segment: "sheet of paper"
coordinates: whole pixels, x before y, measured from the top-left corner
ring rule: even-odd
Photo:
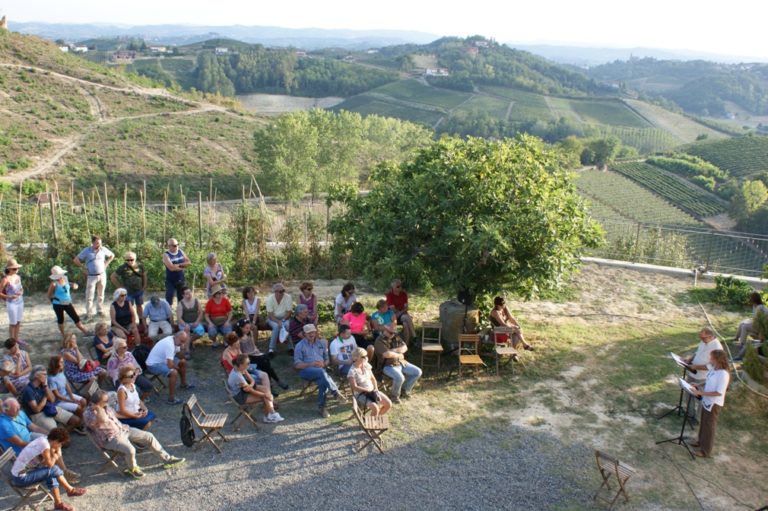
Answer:
[[[688,368],[688,364],[680,357],[677,354],[670,352],[671,357],[678,365],[687,369]]]
[[[682,378],[678,378],[680,386],[687,392],[693,395],[694,389],[695,391],[694,387],[683,379]]]

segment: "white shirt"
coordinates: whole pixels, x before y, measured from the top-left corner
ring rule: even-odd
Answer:
[[[721,342],[716,338],[707,343],[700,341],[694,356],[690,365],[701,366],[707,366],[709,362],[711,350],[722,350],[723,348]],[[690,379],[697,381],[704,381],[707,375],[702,370],[698,370],[696,374],[690,374]]]
[[[714,370],[710,364],[710,368],[707,374],[706,381],[703,390],[705,392],[719,392],[720,396],[702,396],[702,404],[707,411],[710,411],[714,405],[724,406],[724,401],[725,395],[730,379],[729,371],[720,369]]]
[[[358,301],[354,293],[350,295],[345,299],[340,292],[335,299],[335,316],[338,322],[341,317],[345,313],[350,311],[352,305]]]
[[[125,407],[128,412],[136,414],[139,412],[140,404],[140,398],[135,385],[132,392],[126,385],[121,385],[118,390],[123,389],[126,393],[125,403]]]
[[[167,364],[168,359],[174,359],[176,353],[180,351],[180,347],[176,347],[173,336],[168,336],[157,342],[152,349],[146,360],[146,366],[154,365]]]
[[[337,365],[342,366],[342,361],[347,361],[351,360],[351,354],[353,350],[357,348],[356,342],[354,337],[350,336],[347,340],[337,337],[332,341],[329,348],[331,357],[336,357],[336,360],[340,363]]]
[[[12,467],[11,471],[12,475],[19,477],[26,472],[27,466],[36,458],[42,454],[46,450],[50,448],[50,445],[46,436],[42,436],[33,440],[24,447],[17,457]]]
[[[280,302],[278,304],[274,293],[267,298],[265,305],[267,313],[273,314],[276,319],[281,320],[288,316],[293,307],[293,300],[290,294],[284,293]]]

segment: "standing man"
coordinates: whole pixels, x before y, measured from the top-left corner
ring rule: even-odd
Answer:
[[[104,317],[103,305],[104,297],[107,281],[106,271],[108,266],[115,257],[114,253],[107,248],[102,246],[102,239],[95,234],[92,238],[92,244],[81,251],[77,256],[73,258],[73,263],[81,269],[84,265],[87,271],[86,294],[86,313],[85,322],[92,320],[92,310],[94,303],[94,292],[97,300],[96,312],[98,316]]]
[[[116,288],[124,288],[127,292],[127,300],[134,305],[140,324],[146,326],[142,313],[143,309],[143,296],[147,286],[147,273],[142,263],[137,262],[137,256],[135,252],[130,251],[125,253],[124,260],[125,262],[116,269],[110,276],[110,280]]]
[[[167,241],[168,250],[163,254],[163,262],[166,268],[165,293],[165,298],[169,305],[173,305],[174,294],[180,301],[183,297],[183,293],[182,288],[186,285],[185,280],[185,274],[184,270],[191,265],[191,261],[179,247],[179,243],[176,239],[172,238]]]

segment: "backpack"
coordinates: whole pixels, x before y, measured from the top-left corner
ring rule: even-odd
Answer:
[[[184,445],[188,447],[192,447],[195,442],[195,433],[194,428],[191,421],[186,412],[186,408],[183,407],[179,425],[180,427],[180,432],[181,440]]]
[[[139,345],[134,348],[132,353],[134,358],[141,368],[143,372],[147,372],[146,360],[150,352],[150,348],[144,345]]]

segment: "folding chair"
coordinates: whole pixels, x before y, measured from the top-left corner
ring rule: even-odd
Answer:
[[[90,397],[100,388],[98,382],[95,380],[88,382],[88,383],[84,390],[86,395],[85,397],[87,401],[90,401]]]
[[[479,345],[480,341],[479,334],[459,334],[458,339],[459,366],[458,371],[459,377],[461,377],[462,367],[465,366],[486,366],[479,354]]]
[[[20,498],[18,502],[11,509],[15,510],[26,506],[30,506],[35,510],[44,505],[49,499],[53,502],[53,497],[46,488],[43,483],[39,483],[24,487],[14,486],[10,470],[16,458],[15,451],[9,447],[0,457],[0,474],[7,484]]]
[[[224,442],[229,441],[221,432],[225,425],[229,415],[225,413],[211,414],[207,414],[199,403],[195,394],[192,394],[184,405],[193,423],[199,429],[203,436],[200,441],[206,440],[210,442],[216,449],[219,453],[223,453],[213,438],[213,434],[218,434]]]
[[[120,472],[120,468],[116,460],[122,453],[112,450],[106,449],[100,446],[93,434],[87,427],[86,430],[86,434],[89,439],[99,452],[102,454],[106,461],[101,466],[108,466],[112,468],[118,472]]]
[[[493,334],[494,348],[496,371],[497,377],[500,372],[500,360],[503,358],[508,358],[506,365],[517,358],[518,352],[512,345],[511,338],[514,332],[514,329],[510,327],[493,327]],[[506,335],[506,339],[502,340],[499,339]]]
[[[368,440],[355,452],[359,452],[372,443],[383,455],[382,439],[381,437],[389,428],[388,416],[385,415],[381,416],[364,415],[358,406],[357,399],[353,396],[351,400],[352,402],[353,414]]]
[[[440,372],[441,362],[441,358],[444,350],[441,344],[441,340],[442,324],[439,322],[425,322],[422,324],[421,347],[421,362],[420,366],[423,370],[426,366],[424,360],[427,354],[436,356],[437,360],[436,366],[438,373]]]
[[[260,430],[255,418],[251,415],[255,410],[255,409],[260,403],[241,404],[236,401],[225,379],[223,382],[228,398],[238,409],[238,415],[233,419],[232,423],[234,431],[238,431],[240,428],[237,424],[238,419],[242,416],[252,424],[256,430]]]
[[[144,374],[150,381],[153,385],[153,389],[156,394],[160,394],[160,390],[166,389],[167,385],[162,376],[151,372],[147,370]],[[156,382],[159,386],[159,388],[155,384]]]
[[[596,449],[595,454],[598,469],[602,478],[602,483],[593,497],[593,501],[599,499],[609,503],[609,510],[611,509],[620,495],[623,495],[625,502],[629,502],[629,498],[625,486],[630,477],[637,471],[628,465]],[[612,491],[609,481],[614,475],[618,484],[618,489],[613,499],[609,500],[605,497],[599,496],[600,492],[604,486],[609,490],[609,497]]]
[[[316,384],[314,382],[306,380],[302,380],[302,384],[301,389],[299,395],[299,397],[304,397],[306,393],[307,395],[311,395],[313,389],[316,388]]]

